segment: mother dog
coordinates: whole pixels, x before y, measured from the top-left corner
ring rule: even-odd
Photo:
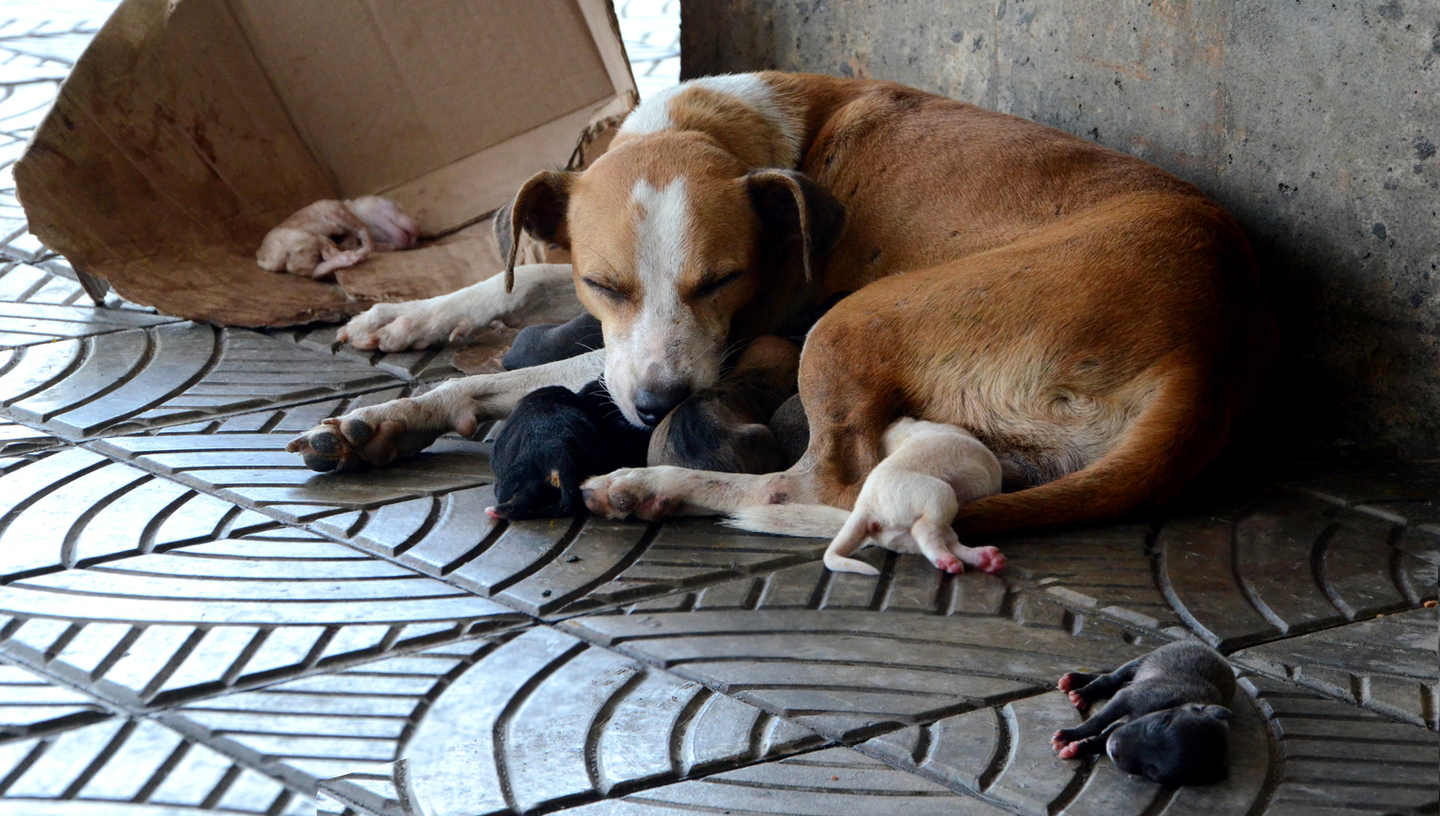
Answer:
[[[380,464],[423,447],[448,430],[472,433],[479,419],[504,415],[524,391],[549,383],[578,387],[602,370],[616,403],[632,423],[653,425],[688,394],[716,383],[728,348],[776,331],[788,317],[839,292],[856,290],[818,322],[806,340],[798,379],[812,437],[804,459],[784,473],[756,476],[655,468],[620,471],[591,481],[586,495],[591,509],[609,516],[728,512],[754,504],[816,501],[849,508],[879,455],[882,432],[902,415],[958,425],[972,432],[1000,457],[1006,491],[963,507],[955,525],[967,533],[1100,520],[1166,500],[1218,453],[1253,406],[1271,364],[1276,332],[1246,239],[1229,215],[1192,186],[1148,164],[1035,123],[891,83],[768,72],[696,79],[656,96],[631,113],[609,151],[583,173],[547,172],[531,178],[497,219],[497,233],[510,257],[505,286],[491,280],[441,299],[374,308],[345,327],[345,336],[360,347],[421,345],[497,318],[518,323],[547,308],[552,319],[574,295],[603,324],[604,350],[536,369],[453,381],[427,395],[366,408],[328,422],[291,444],[317,470]],[[514,247],[522,230],[571,250],[574,267],[523,267],[520,287],[512,292]]]

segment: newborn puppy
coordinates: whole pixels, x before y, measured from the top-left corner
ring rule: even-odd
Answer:
[[[794,394],[784,401],[770,419],[768,426],[777,443],[781,458],[781,469],[787,469],[800,460],[808,446],[809,440],[808,420],[804,412],[803,405],[798,394]]]
[[[878,575],[876,568],[849,556],[871,539],[891,551],[922,554],[936,567],[952,574],[963,572],[966,565],[988,574],[1004,569],[1006,558],[993,546],[973,548],[962,545],[951,525],[961,504],[1000,492],[1000,464],[991,451],[962,428],[904,417],[888,427],[882,438],[882,462],[866,477],[852,512],[824,505],[778,505],[750,507],[726,519],[726,524],[750,531],[802,536],[834,536],[824,556],[824,564],[833,571]]]
[[[963,572],[965,565],[993,574],[1004,568],[1005,558],[994,546],[972,548],[961,545],[951,525],[961,504],[1001,491],[1001,471],[997,457],[972,435],[957,426],[903,418],[892,424],[882,437],[883,461],[867,476],[849,518],[826,550],[823,562],[832,570],[878,575],[876,568],[849,556],[872,537],[884,548],[902,552],[919,552],[939,569],[953,574]]]
[[[419,236],[419,228],[416,222],[402,211],[397,203],[377,196],[365,196],[345,201],[346,206],[366,225],[366,231],[373,242],[375,251],[382,252],[403,250],[414,246]]]
[[[602,385],[596,380],[577,393],[560,386],[543,387],[523,397],[503,426],[493,446],[491,460],[496,479],[495,492],[498,504],[485,510],[491,518],[523,519],[574,515],[585,508],[579,486],[585,479],[622,467],[644,465],[650,431],[628,425]]]
[[[1073,758],[1105,751],[1120,770],[1169,786],[1212,783],[1226,776],[1228,724],[1233,715],[1228,708],[1237,687],[1229,664],[1218,652],[1193,640],[1168,644],[1103,676],[1070,671],[1056,684],[1082,712],[1100,698],[1112,698],[1099,712],[1075,728],[1058,730],[1051,741],[1062,758]],[[1123,724],[1107,728],[1124,717],[1131,718]]]
[[[526,327],[517,334],[510,349],[502,359],[502,366],[507,370],[531,367],[567,359],[603,347],[604,342],[600,321],[587,312],[564,324],[539,324]]]
[[[673,409],[656,428],[649,444],[648,465],[670,465],[701,470],[738,473],[771,473],[785,468],[781,447],[767,423],[786,398],[795,392],[800,348],[793,343],[776,335],[754,339],[741,356],[734,369],[715,386],[698,392]]]
[[[383,198],[369,196],[347,201],[323,200],[315,202],[292,215],[266,235],[257,254],[257,264],[266,271],[303,275],[318,279],[331,275],[335,270],[355,265],[369,257],[372,252],[404,249],[413,245],[418,237],[418,226],[393,203]]]

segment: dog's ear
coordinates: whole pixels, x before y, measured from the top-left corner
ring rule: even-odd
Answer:
[[[747,187],[758,216],[766,228],[783,235],[792,235],[798,231],[801,241],[806,281],[812,280],[814,269],[839,240],[845,224],[846,214],[844,206],[824,188],[803,174],[792,170],[764,169],[750,172],[746,178]]]
[[[569,240],[566,217],[571,188],[576,174],[564,171],[546,171],[537,174],[523,184],[513,200],[496,211],[493,221],[495,235],[505,266],[505,285],[507,294],[513,290],[515,261],[521,232],[527,232],[535,238],[569,249]]]
[[[1233,718],[1233,713],[1227,708],[1216,705],[1207,705],[1203,710],[1204,713],[1217,720],[1229,720]]]

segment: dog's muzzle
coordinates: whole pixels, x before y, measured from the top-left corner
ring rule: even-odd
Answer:
[[[634,404],[637,415],[647,426],[654,427],[673,409],[691,395],[692,390],[688,384],[681,382],[654,389],[641,388],[635,393]]]

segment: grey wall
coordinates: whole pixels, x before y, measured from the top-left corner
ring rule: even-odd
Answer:
[[[888,79],[1037,120],[1153,162],[1202,187],[1237,216],[1250,235],[1287,334],[1288,353],[1279,381],[1276,415],[1303,439],[1422,458],[1440,455],[1440,161],[1440,8],[1438,0],[1273,0],[1050,0],[877,0],[782,2],[759,0],[682,0],[682,76],[771,68]]]

